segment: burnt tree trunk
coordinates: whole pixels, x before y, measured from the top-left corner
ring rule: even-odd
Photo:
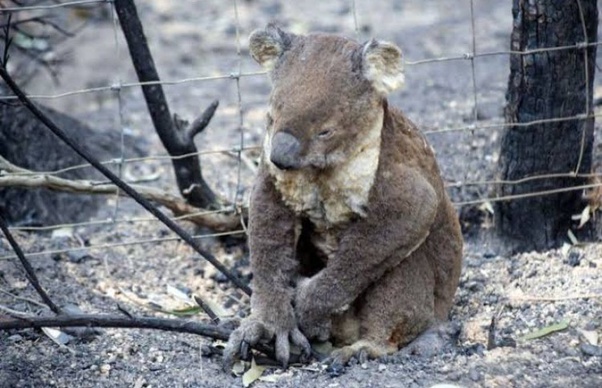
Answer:
[[[505,118],[509,125],[502,137],[499,166],[501,179],[511,181],[544,174],[561,173],[589,173],[591,169],[594,117],[557,121],[525,126],[513,125],[539,120],[565,118],[577,115],[591,114],[596,46],[590,45],[577,48],[538,52],[524,55],[511,55]],[[511,37],[511,50],[520,51],[576,45],[597,41],[598,12],[596,0],[513,0],[513,29]],[[571,216],[583,210],[582,191],[574,190],[565,192],[499,202],[496,211],[497,230],[511,245],[515,251],[542,250],[558,246],[566,237],[571,225]],[[501,185],[498,194],[502,196],[527,194],[585,184],[587,179],[580,177],[565,177],[530,180],[519,184]]]
[[[144,32],[142,24],[139,18],[134,0],[115,0],[115,7],[139,81],[145,83],[142,89],[153,124],[158,135],[169,154],[176,157],[188,156],[184,158],[176,158],[172,159],[176,179],[180,192],[187,202],[196,207],[208,209],[218,209],[220,205],[215,195],[203,178],[197,149],[193,138],[206,127],[217,107],[217,102],[213,103],[193,125],[187,126],[180,121],[172,118],[160,81]]]

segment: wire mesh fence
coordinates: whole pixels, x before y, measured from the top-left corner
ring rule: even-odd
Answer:
[[[246,152],[260,152],[260,143],[249,144],[245,131],[248,127],[245,121],[245,93],[241,87],[241,80],[246,78],[265,77],[265,71],[245,71],[243,64],[243,56],[247,55],[240,18],[240,0],[232,0],[228,18],[233,29],[231,49],[236,58],[229,73],[199,74],[191,77],[167,79],[151,82],[138,82],[127,80],[118,72],[114,75],[114,79],[106,84],[48,94],[33,93],[28,96],[39,102],[59,100],[66,98],[110,92],[117,108],[115,115],[121,141],[116,145],[119,157],[103,161],[104,165],[116,166],[119,176],[123,177],[124,167],[131,164],[149,162],[168,163],[174,159],[195,156],[228,155],[236,159],[233,176],[237,177],[230,193],[222,193],[231,205],[221,210],[201,210],[195,214],[173,217],[174,220],[184,220],[195,215],[240,212],[245,206],[243,174],[251,175]],[[234,113],[230,125],[236,127],[238,135],[235,146],[203,149],[196,153],[177,156],[158,154],[126,158],[124,140],[128,118],[131,112],[124,100],[124,90],[159,84],[163,86],[194,85],[206,85],[213,81],[230,81],[235,89]],[[501,129],[510,125],[514,127],[527,127],[539,124],[588,119],[602,114],[590,109],[589,96],[583,113],[568,117],[553,117],[549,119],[507,124],[502,117],[481,122],[478,116],[480,100],[479,95],[481,87],[477,78],[479,60],[494,57],[524,56],[563,50],[581,50],[587,57],[587,48],[600,45],[600,42],[591,42],[587,40],[583,15],[584,40],[573,45],[523,51],[505,50],[478,50],[480,36],[477,30],[474,0],[469,0],[457,6],[465,8],[465,22],[469,27],[469,46],[467,51],[449,55],[426,58],[405,57],[405,64],[410,69],[428,65],[461,62],[469,69],[470,77],[467,88],[470,92],[470,117],[461,125],[444,125],[425,128],[423,132],[430,138],[449,133],[466,133],[472,135],[476,132]],[[517,195],[501,196],[492,195],[492,188],[498,185],[520,184],[530,180],[542,180],[563,177],[597,177],[601,174],[580,174],[578,164],[573,171],[525,177],[517,181],[491,180],[470,180],[467,169],[460,179],[448,180],[447,185],[451,188],[481,187],[483,194],[480,198],[455,201],[456,206],[471,205],[558,193],[564,191],[593,189],[602,185],[597,183]],[[32,5],[20,4],[0,7],[0,14],[40,11],[64,12],[71,7],[86,5],[105,7],[112,17],[112,30],[114,37],[113,53],[106,53],[120,60],[129,60],[122,52],[119,24],[112,0],[81,0],[77,1],[36,2]],[[120,209],[120,197],[115,193],[112,215],[107,219],[33,227],[29,226],[14,226],[13,231],[48,231],[70,228],[93,226],[114,225],[125,223],[132,225],[155,222],[155,218],[134,216]],[[28,252],[30,257],[81,250],[106,249],[113,247],[171,241],[177,241],[177,237],[156,237],[150,238],[69,248]],[[355,0],[349,0],[343,16],[351,21],[347,31],[353,31],[359,39],[365,38],[366,32],[362,30],[362,12],[358,7],[367,5]],[[79,164],[51,171],[13,171],[9,175],[35,177],[56,176],[64,172],[91,167],[87,164]],[[233,231],[195,235],[195,239],[245,233],[244,227]],[[0,102],[12,102],[16,96],[0,96]],[[588,86],[591,75],[586,69],[584,83]],[[0,256],[0,260],[12,259],[14,255]]]

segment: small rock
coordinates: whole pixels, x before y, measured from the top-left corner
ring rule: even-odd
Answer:
[[[157,355],[153,358],[153,362],[160,363],[161,363],[165,360],[164,359],[163,355],[159,354]]]
[[[66,253],[67,257],[70,262],[75,264],[79,264],[90,258],[91,258],[87,249],[79,249],[78,250],[70,251]]]
[[[482,357],[484,354],[485,347],[482,343],[477,343],[464,348],[464,353],[468,356],[470,356],[476,354]]]
[[[480,380],[481,379],[481,375],[479,371],[477,369],[473,368],[472,367],[469,371],[469,378],[474,381],[476,382]]]
[[[497,347],[510,347],[515,348],[516,346],[516,342],[513,338],[509,337],[502,337],[496,344]]]
[[[496,257],[496,255],[495,253],[491,251],[486,251],[488,252],[483,253],[483,258],[487,259],[491,259]]]
[[[14,343],[19,342],[23,340],[23,338],[22,336],[18,334],[13,334],[15,335],[12,335],[7,338],[8,340],[9,341]]]
[[[457,371],[455,372],[453,372],[448,375],[447,378],[452,381],[457,381],[461,379],[461,373]]]
[[[104,374],[108,374],[111,369],[111,365],[109,364],[104,364],[100,366],[100,372]]]
[[[583,354],[590,356],[595,356],[602,357],[602,347],[600,346],[596,346],[588,344],[581,344],[580,348]]]
[[[362,369],[366,369],[368,368],[368,364],[366,363],[362,363],[361,366]]]
[[[345,372],[345,368],[342,364],[337,362],[332,362],[326,369],[326,373],[332,378],[341,376]]]
[[[575,250],[571,250],[569,254],[567,259],[566,262],[569,266],[574,267],[579,266],[581,262],[581,254]]]
[[[378,367],[378,371],[381,372],[385,371],[387,368],[388,367],[384,364],[379,364]]]

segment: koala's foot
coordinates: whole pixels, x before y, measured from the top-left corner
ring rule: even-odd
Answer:
[[[302,350],[302,358],[307,359],[311,356],[311,347],[307,339],[296,326],[288,328],[277,328],[273,325],[264,322],[251,316],[243,320],[238,328],[232,332],[224,351],[224,368],[228,370],[236,358],[248,359],[250,348],[261,342],[268,343],[274,338],[276,359],[286,368],[290,355],[290,342],[297,346]]]
[[[398,354],[405,355],[410,355],[429,358],[434,356],[440,353],[446,349],[453,346],[459,333],[459,327],[453,323],[449,322],[439,324],[428,329],[402,349]]]
[[[397,351],[397,347],[389,344],[385,344],[370,340],[362,339],[352,344],[335,350],[334,350],[326,361],[326,363],[332,365],[334,364],[345,365],[354,357],[361,363],[365,362],[366,360],[380,357]]]

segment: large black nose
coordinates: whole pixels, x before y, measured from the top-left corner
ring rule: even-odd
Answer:
[[[301,146],[300,143],[295,136],[285,132],[277,132],[272,139],[270,159],[273,164],[280,169],[284,170],[295,169],[299,167],[299,155]]]

